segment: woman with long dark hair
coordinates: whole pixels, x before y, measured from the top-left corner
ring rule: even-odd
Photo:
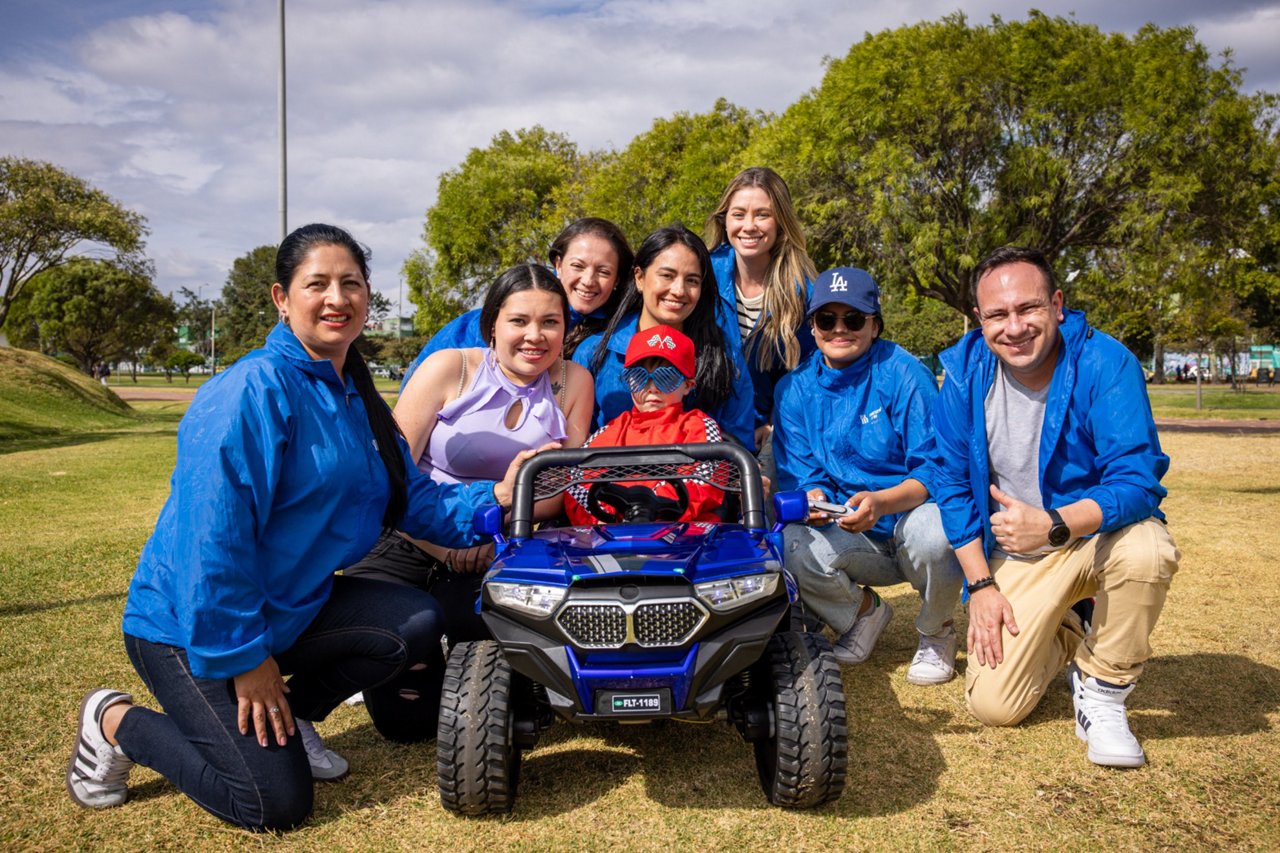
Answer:
[[[136,670],[165,713],[134,705],[128,693],[98,689],[85,696],[66,782],[75,803],[96,808],[120,805],[128,798],[127,777],[135,761],[156,770],[208,811],[238,827],[284,830],[303,821],[312,810],[312,775],[295,720],[322,721],[345,697],[391,679],[439,649],[442,622],[439,604],[427,593],[334,573],[367,553],[385,525],[460,546],[471,539],[473,510],[488,502],[508,503],[516,462],[502,483],[442,486],[419,473],[353,342],[365,325],[370,294],[366,251],[347,232],[330,225],[307,225],[291,233],[279,246],[272,296],[281,318],[265,343],[200,388],[179,428],[177,458],[170,493],[132,579],[123,619],[124,644]]]
[[[698,236],[679,224],[657,229],[647,237],[636,254],[635,266],[617,311],[603,332],[583,340],[573,359],[590,370],[595,380],[596,411],[595,422],[597,429],[631,407],[631,393],[622,379],[625,351],[634,335],[654,326],[669,325],[691,338],[697,351],[695,386],[688,406],[706,411],[720,423],[722,429],[750,449],[755,450],[751,384],[741,352],[727,346],[719,315],[716,281],[707,247]]]

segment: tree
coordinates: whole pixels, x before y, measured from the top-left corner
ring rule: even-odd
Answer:
[[[371,290],[370,295],[367,314],[366,326],[375,325],[385,320],[390,314],[393,306],[390,300],[379,291]]]
[[[83,243],[112,248],[121,266],[141,265],[140,255],[146,230],[142,216],[121,206],[101,191],[50,163],[4,156],[0,161],[0,329],[4,326],[12,302],[34,276],[63,263]]]
[[[441,175],[435,205],[427,211],[424,238],[431,254],[421,256],[425,263],[406,264],[405,271],[411,299],[420,305],[432,301],[426,294],[428,287],[441,288],[445,299],[468,305],[508,266],[543,257],[550,240],[543,225],[554,190],[572,176],[580,158],[575,145],[565,137],[537,126],[512,133],[504,131],[496,135],[486,149],[473,148],[460,166]],[[428,271],[427,279],[418,275]]]
[[[171,335],[175,312],[172,301],[160,294],[148,277],[105,261],[75,259],[43,272],[33,281],[29,315],[39,328],[39,337],[43,351],[61,351],[71,356],[87,374],[98,361],[114,361],[126,356],[135,357],[167,333]]]
[[[271,288],[275,280],[276,246],[264,245],[254,249],[234,261],[222,290],[222,296],[216,321],[217,331],[217,347],[220,360],[229,363],[261,345],[278,320],[278,312],[271,297]]]
[[[1195,196],[1203,160],[1195,156],[1206,135],[1189,131],[1208,124],[1215,105],[1246,101],[1228,64],[1214,69],[1190,28],[1163,30],[1147,25],[1133,38],[1032,11],[1026,21],[970,27],[962,14],[869,36],[829,66],[822,84],[753,138],[751,160],[771,163],[790,179],[819,268],[837,261],[875,267],[885,280],[940,300],[967,315],[971,309],[968,276],[985,253],[1008,243],[1040,246],[1066,274],[1086,268],[1100,253],[1130,246],[1124,212],[1158,211],[1163,202],[1180,194]]]
[[[553,235],[575,218],[588,215],[608,218],[624,230],[634,247],[654,229],[679,221],[699,234],[731,178],[744,167],[752,164],[742,159],[753,133],[768,120],[765,114],[738,108],[721,97],[710,112],[699,114],[680,112],[669,118],[655,120],[651,128],[631,141],[620,153],[594,155],[590,168],[582,170],[580,180],[564,182],[553,194],[556,201],[550,212],[556,217],[545,229]]]
[[[419,249],[409,255],[402,266],[402,273],[409,287],[410,297],[417,307],[414,320],[415,332],[429,338],[448,322],[467,310],[468,295],[463,288],[440,285],[431,273],[431,259],[427,250]]]
[[[170,371],[176,371],[181,373],[188,384],[190,371],[205,364],[205,358],[198,354],[184,349],[179,349],[171,353],[165,361],[166,374]]]

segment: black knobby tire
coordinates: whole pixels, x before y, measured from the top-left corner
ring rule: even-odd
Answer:
[[[842,678],[828,639],[816,633],[781,632],[771,639],[759,670],[772,707],[775,734],[754,741],[756,762],[762,787],[771,804],[791,808],[811,808],[838,799],[844,790],[848,759],[848,732]]]
[[[478,815],[510,812],[515,801],[521,755],[513,740],[512,674],[497,642],[487,641],[457,643],[448,659],[441,698],[437,746],[437,774],[442,805],[448,810],[466,815]]]

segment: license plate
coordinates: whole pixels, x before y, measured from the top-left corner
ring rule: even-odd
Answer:
[[[639,694],[635,695],[616,695],[612,697],[612,710],[616,713],[645,712],[659,712],[662,706],[661,696],[657,694]]]
[[[624,691],[602,690],[597,692],[595,705],[597,714],[625,716],[631,715],[642,716],[667,715],[671,713],[671,699],[669,689],[660,688],[652,690],[628,690]]]

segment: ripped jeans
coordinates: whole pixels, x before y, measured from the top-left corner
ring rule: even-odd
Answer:
[[[394,531],[385,531],[368,555],[342,572],[349,577],[384,581],[428,592],[437,601],[444,634],[450,646],[461,641],[488,639],[490,634],[475,609],[483,573],[454,573]],[[442,646],[438,641],[428,654],[394,679],[364,692],[365,706],[376,728],[387,739],[405,743],[435,739],[446,659]]]
[[[238,707],[233,679],[201,679],[191,672],[186,650],[126,634],[124,640],[131,662],[165,713],[135,706],[124,715],[116,736],[126,756],[160,773],[203,808],[227,822],[252,830],[280,830],[299,825],[311,812],[313,784],[310,767],[299,737],[290,737],[283,748],[271,740],[266,748],[259,745],[253,734],[239,734]],[[321,721],[348,696],[395,678],[432,651],[439,655],[442,621],[439,605],[428,593],[406,590],[387,583],[336,576],[329,599],[292,647],[274,657],[282,673],[289,675],[287,700],[294,716],[304,720]]]

